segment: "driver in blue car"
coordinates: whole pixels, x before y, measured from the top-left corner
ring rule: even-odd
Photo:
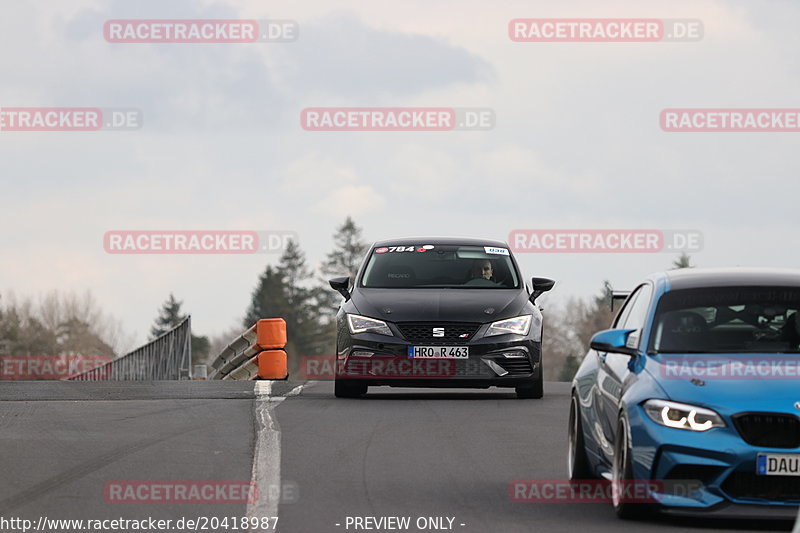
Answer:
[[[787,317],[786,323],[781,330],[781,335],[782,339],[788,342],[790,350],[794,351],[800,349],[800,312],[795,312]]]

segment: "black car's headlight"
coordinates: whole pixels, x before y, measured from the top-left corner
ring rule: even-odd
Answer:
[[[527,335],[530,329],[532,315],[523,315],[494,322],[489,327],[484,335],[485,337],[503,334],[510,334]]]
[[[349,329],[352,334],[363,333],[367,332],[393,336],[393,334],[385,322],[383,321],[363,316],[348,313],[347,318]]]
[[[657,399],[650,399],[643,404],[644,410],[652,420],[664,426],[701,432],[717,427],[725,427],[725,422],[719,414],[712,410],[697,406]]]

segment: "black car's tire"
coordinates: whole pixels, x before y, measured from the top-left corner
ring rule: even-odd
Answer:
[[[568,476],[570,480],[583,480],[597,478],[592,470],[587,457],[578,400],[577,396],[573,392],[572,396],[569,419],[568,442]]]
[[[541,399],[544,393],[543,388],[543,379],[541,377],[528,384],[521,386],[515,387],[517,398],[522,399]]]
[[[651,505],[647,503],[624,501],[618,494],[638,493],[635,489],[629,492],[625,489],[626,485],[636,482],[633,471],[629,438],[628,422],[624,414],[620,414],[614,448],[614,458],[612,472],[612,483],[618,484],[616,490],[612,490],[612,501],[615,512],[620,519],[639,519],[644,518],[651,514],[653,509]]]
[[[358,398],[366,394],[368,387],[366,384],[351,380],[335,379],[334,390],[335,397],[340,398]]]

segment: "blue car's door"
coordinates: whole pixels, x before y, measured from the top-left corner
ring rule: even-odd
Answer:
[[[599,418],[602,428],[601,444],[606,458],[609,464],[613,458],[613,448],[616,437],[621,398],[627,388],[636,377],[630,370],[633,357],[628,355],[615,353],[601,353],[597,378],[598,401],[596,403],[601,412]],[[637,348],[648,311],[653,291],[649,282],[638,287],[626,302],[614,324],[614,328],[637,330],[629,335],[627,346]]]

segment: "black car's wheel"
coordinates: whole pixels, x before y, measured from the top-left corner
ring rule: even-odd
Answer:
[[[515,387],[517,398],[524,399],[539,399],[543,397],[543,379],[541,377],[528,384],[521,386]]]
[[[573,393],[571,403],[569,419],[568,442],[568,475],[570,480],[578,480],[591,479],[596,477],[591,468],[587,457],[578,400],[577,396]]]
[[[360,397],[366,393],[368,388],[366,384],[351,380],[335,379],[334,390],[335,397],[340,398],[356,398]]]
[[[639,493],[634,486],[629,489],[630,485],[636,483],[633,472],[629,431],[629,426],[626,418],[623,413],[619,419],[614,448],[614,455],[612,473],[612,482],[614,486],[612,490],[612,501],[617,517],[624,519],[636,519],[646,517],[651,511],[651,506],[646,503],[629,501],[630,495]]]

